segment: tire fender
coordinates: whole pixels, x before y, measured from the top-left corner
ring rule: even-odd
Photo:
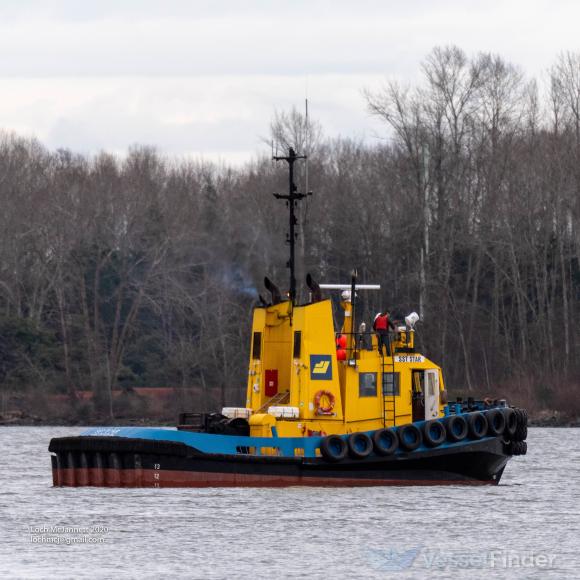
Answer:
[[[347,439],[348,449],[349,456],[355,459],[363,459],[367,457],[372,453],[373,445],[371,438],[365,433],[357,432],[349,435]]]
[[[430,447],[436,447],[442,444],[446,439],[446,431],[445,426],[441,421],[435,420],[424,422],[422,429],[423,440],[426,445]]]
[[[502,413],[500,409],[492,409],[486,412],[486,416],[488,423],[488,435],[496,437],[501,435],[504,433],[506,426],[506,422],[504,414]]]
[[[462,441],[467,437],[468,433],[468,428],[467,421],[463,415],[451,415],[445,420],[445,425],[447,432],[447,439],[452,442],[458,442]]]
[[[387,429],[379,429],[373,433],[372,438],[374,450],[377,455],[384,456],[392,455],[396,450],[398,448],[399,442],[396,431],[393,429],[389,428]]]
[[[488,428],[488,422],[486,417],[484,413],[478,412],[473,412],[468,414],[467,418],[468,426],[469,437],[477,440],[483,438],[487,434]]]
[[[400,427],[397,431],[400,445],[400,447],[407,451],[414,451],[422,444],[422,435],[420,430],[415,424],[408,424]]]
[[[330,435],[321,440],[320,450],[323,457],[330,462],[338,462],[346,458],[348,451],[348,447],[346,441],[337,435]]]

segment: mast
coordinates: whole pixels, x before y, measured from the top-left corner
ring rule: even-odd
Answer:
[[[273,156],[274,161],[287,161],[289,169],[289,192],[287,195],[275,193],[273,194],[276,199],[284,199],[289,209],[289,232],[287,236],[287,241],[290,247],[290,257],[287,263],[287,267],[290,271],[289,297],[293,307],[296,299],[295,255],[295,244],[297,236],[295,230],[298,223],[295,215],[295,211],[297,207],[297,202],[313,192],[301,193],[297,191],[297,187],[294,182],[294,164],[297,159],[307,159],[306,155],[298,156],[292,147],[289,148],[288,156]]]

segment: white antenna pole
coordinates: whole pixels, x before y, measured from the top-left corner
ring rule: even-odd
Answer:
[[[309,189],[309,175],[308,171],[309,157],[309,134],[308,103],[308,99],[306,96],[305,103],[305,147],[306,151],[304,152],[306,156],[305,163],[305,191],[308,195]]]

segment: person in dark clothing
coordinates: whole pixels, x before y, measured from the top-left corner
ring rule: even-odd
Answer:
[[[386,349],[387,356],[391,356],[390,342],[389,329],[396,329],[389,317],[389,313],[386,309],[384,312],[379,312],[375,317],[373,324],[373,328],[377,334],[378,342],[378,350],[380,355],[383,356],[383,347],[387,348]]]

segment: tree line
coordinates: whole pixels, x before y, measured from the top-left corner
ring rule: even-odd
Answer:
[[[309,155],[309,163],[300,165],[297,183],[314,191],[301,206],[299,218],[298,273],[301,280],[310,271],[321,282],[343,282],[356,267],[361,281],[382,284],[381,292],[360,297],[366,319],[385,306],[401,316],[415,309],[422,315],[417,335],[424,353],[443,366],[449,389],[457,394],[504,396],[533,408],[572,409],[580,378],[580,263],[580,55],[568,53],[557,57],[544,91],[517,67],[494,54],[468,56],[457,47],[435,48],[422,63],[422,80],[412,87],[388,82],[381,91],[364,93],[370,113],[384,120],[385,136],[374,145],[347,138],[327,139],[321,126],[295,110],[275,113],[270,136],[279,152],[291,146]],[[3,132],[0,141],[0,391],[35,398],[47,393],[65,393],[74,409],[80,389],[93,391],[92,412],[115,415],[114,392],[138,386],[175,387],[178,408],[208,410],[224,404],[243,404],[251,314],[265,275],[287,288],[286,209],[270,194],[287,190],[287,170],[264,154],[242,167],[169,158],[148,147],[133,147],[123,159],[106,153],[88,156],[65,150],[49,151],[36,141]]]

